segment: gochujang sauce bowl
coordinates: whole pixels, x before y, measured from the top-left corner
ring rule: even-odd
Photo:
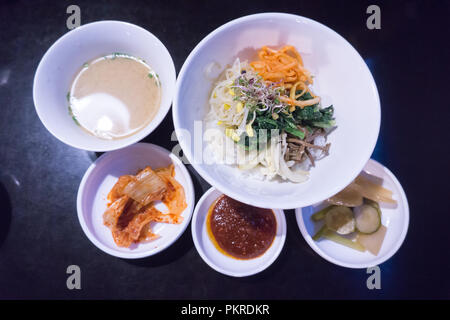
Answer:
[[[64,35],[53,44],[44,55],[40,62],[35,74],[33,89],[33,97],[36,111],[40,119],[48,131],[61,141],[73,147],[91,151],[109,151],[125,147],[141,140],[153,131],[163,120],[170,108],[175,88],[176,76],[175,68],[170,54],[162,42],[150,32],[138,26],[129,23],[118,21],[100,21],[80,26]],[[68,109],[67,94],[75,77],[79,72],[82,66],[87,62],[114,53],[122,53],[144,60],[154,71],[158,75],[161,85],[161,100],[159,109],[151,121],[137,132],[127,137],[111,140],[103,139],[90,134],[77,125],[70,115]]]
[[[283,210],[279,209],[273,209],[273,213],[275,217],[277,226],[275,236],[273,241],[269,248],[260,256],[250,259],[238,259],[225,254],[219,250],[213,242],[207,230],[207,217],[209,209],[222,194],[222,193],[214,188],[210,188],[200,199],[195,208],[191,224],[193,241],[198,252],[201,257],[210,267],[219,272],[226,275],[236,277],[243,277],[252,275],[261,272],[270,266],[278,257],[284,245],[286,237],[286,222]]]

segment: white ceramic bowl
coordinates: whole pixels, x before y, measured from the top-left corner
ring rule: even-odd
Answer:
[[[152,144],[144,143],[138,143],[123,149],[106,153],[97,159],[87,170],[80,184],[77,197],[77,209],[79,221],[84,232],[91,242],[104,252],[117,257],[133,259],[145,257],[156,254],[168,247],[179,238],[189,224],[195,201],[193,184],[187,169],[176,156],[163,148]],[[179,224],[154,223],[153,231],[161,236],[157,239],[146,243],[134,244],[129,248],[118,247],[114,242],[110,229],[103,224],[103,214],[107,206],[107,195],[117,180],[119,176],[127,174],[134,174],[139,170],[149,165],[154,168],[169,166],[172,162],[175,166],[176,180],[183,186],[186,196],[187,208],[182,212],[183,222]],[[158,204],[156,208],[164,210],[164,205]]]
[[[181,146],[188,159],[203,178],[220,191],[242,202],[261,207],[282,208],[302,207],[315,203],[333,195],[350,183],[361,170],[371,155],[378,137],[380,121],[380,105],[376,85],[369,70],[360,55],[345,39],[329,28],[315,21],[296,15],[277,13],[266,13],[252,15],[234,20],[218,28],[203,39],[191,53],[185,62],[179,74],[173,107],[173,115],[174,123]],[[237,169],[227,165],[210,165],[194,159],[201,159],[206,142],[196,149],[192,139],[194,132],[194,120],[202,120],[209,109],[208,100],[215,80],[211,80],[205,77],[205,71],[213,63],[219,64],[217,74],[233,62],[237,56],[243,60],[252,58],[257,49],[264,45],[279,47],[286,44],[294,45],[302,55],[305,65],[315,77],[314,91],[333,103],[338,128],[328,137],[331,144],[330,155],[318,162],[310,172],[310,179],[306,183],[296,184],[287,182],[267,181],[263,182],[241,176]]]
[[[229,276],[238,277],[249,276],[261,272],[271,265],[278,257],[284,245],[287,229],[285,216],[283,210],[279,209],[273,209],[277,223],[277,229],[275,238],[272,244],[264,254],[257,258],[246,260],[240,260],[229,257],[218,251],[212,242],[207,232],[206,221],[208,210],[212,204],[222,193],[214,188],[210,188],[200,199],[195,208],[191,224],[193,241],[198,252],[201,257],[210,267],[219,272]]]
[[[384,262],[394,255],[403,243],[407,233],[409,222],[409,208],[406,196],[401,185],[394,175],[388,169],[377,162],[371,159],[364,168],[365,172],[382,179],[382,185],[393,192],[393,196],[398,202],[397,206],[380,204],[382,215],[382,224],[387,227],[387,232],[380,251],[377,257],[367,251],[363,253],[325,239],[319,241],[315,241],[311,238],[317,230],[317,226],[310,218],[313,213],[325,206],[320,203],[304,208],[296,209],[296,218],[301,232],[306,241],[315,252],[330,262],[344,267],[353,268],[366,268],[378,265]]]
[[[81,26],[65,34],[52,45],[45,54],[40,62],[35,75],[33,89],[34,104],[38,115],[45,127],[57,138],[68,145],[81,149],[92,151],[108,151],[118,149],[133,144],[150,134],[160,123],[164,118],[169,110],[175,89],[176,75],[173,61],[167,49],[155,36],[143,28],[129,23],[117,21],[100,21]],[[125,138],[114,140],[104,140],[89,134],[76,125],[68,113],[67,93],[76,74],[85,62],[115,52],[125,53],[145,60],[155,71],[160,76],[162,91],[162,97],[159,111],[151,122],[135,134]]]

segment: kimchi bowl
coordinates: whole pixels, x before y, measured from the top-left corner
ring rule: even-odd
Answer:
[[[175,155],[163,148],[152,144],[144,143],[138,143],[126,148],[106,153],[101,156],[88,168],[79,186],[77,198],[77,211],[80,224],[87,237],[96,247],[110,255],[122,258],[133,259],[147,257],[162,251],[170,246],[182,235],[189,223],[194,206],[194,190],[191,178],[185,166]],[[159,237],[154,240],[138,243],[134,243],[128,247],[118,246],[115,242],[110,229],[104,223],[104,213],[108,206],[108,194],[120,176],[134,174],[148,166],[155,168],[167,167],[174,164],[175,178],[184,189],[185,199],[187,206],[181,213],[182,220],[180,224],[152,223],[152,229]]]

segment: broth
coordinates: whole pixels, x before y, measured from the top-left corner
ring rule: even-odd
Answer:
[[[144,127],[154,118],[158,111],[161,99],[161,88],[158,76],[143,60],[123,54],[114,54],[96,59],[84,65],[73,81],[69,95],[69,110],[75,122],[86,131],[100,138],[107,139],[119,139],[132,135]]]

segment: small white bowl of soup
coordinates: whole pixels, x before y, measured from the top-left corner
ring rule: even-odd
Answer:
[[[147,30],[129,23],[117,21],[101,21],[84,25],[69,32],[56,41],[44,55],[37,69],[34,80],[33,95],[36,111],[43,124],[56,138],[69,145],[80,149],[92,151],[109,151],[125,147],[141,140],[153,131],[163,120],[170,108],[175,87],[176,73],[171,55],[161,41]]]

